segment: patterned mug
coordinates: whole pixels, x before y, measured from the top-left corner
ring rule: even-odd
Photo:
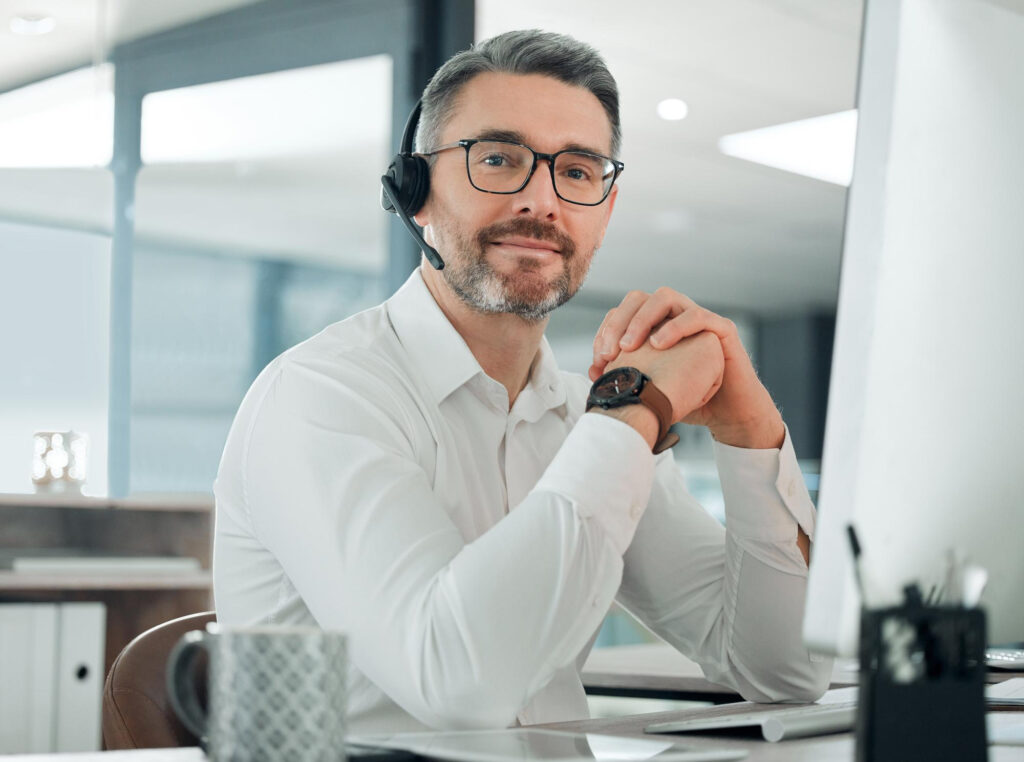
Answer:
[[[345,758],[344,734],[346,646],[344,634],[312,627],[268,626],[232,628],[210,623],[205,631],[187,632],[172,649],[167,666],[167,688],[172,707],[188,729],[198,737],[209,758],[218,762],[254,762],[258,760],[307,760],[342,762]],[[209,654],[207,714],[200,702],[194,664],[202,649]]]

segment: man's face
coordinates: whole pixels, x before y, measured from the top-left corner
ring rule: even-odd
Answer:
[[[438,153],[432,172],[430,197],[415,219],[424,226],[427,239],[441,252],[446,264],[442,274],[449,287],[468,305],[481,312],[516,314],[528,320],[538,321],[577,292],[585,277],[596,249],[601,244],[617,192],[617,186],[600,206],[590,207],[565,202],[555,194],[547,161],[540,161],[527,186],[517,193],[505,195],[483,193],[472,187],[467,174],[465,150],[458,148]],[[454,112],[442,135],[441,145],[464,139],[498,137],[527,145],[539,152],[552,153],[571,147],[610,156],[611,126],[603,108],[592,92],[545,76],[482,73],[464,85],[457,98]]]

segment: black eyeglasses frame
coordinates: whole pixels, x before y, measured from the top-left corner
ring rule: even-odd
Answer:
[[[539,152],[524,144],[506,140],[490,139],[462,139],[453,143],[440,146],[430,151],[417,154],[426,157],[431,157],[439,153],[461,147],[465,149],[465,159],[467,176],[473,188],[480,192],[501,195],[511,195],[519,192],[528,185],[536,170],[539,160],[547,160],[554,191],[561,200],[576,205],[593,207],[603,204],[610,194],[617,179],[624,169],[624,163],[603,155],[576,149],[565,149],[551,154]],[[515,190],[503,191],[486,190],[476,185],[473,179],[469,164],[470,148],[477,143],[496,143],[520,147],[530,151],[533,156],[533,163],[523,183]],[[614,170],[612,179],[600,200],[593,203],[586,203],[565,198],[559,191],[554,172],[555,161],[561,154],[581,154],[612,163]]]

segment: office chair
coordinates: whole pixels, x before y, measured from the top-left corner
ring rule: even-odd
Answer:
[[[132,640],[115,659],[105,682],[102,703],[102,733],[105,750],[198,746],[198,740],[177,718],[167,696],[166,689],[165,668],[170,651],[183,634],[192,630],[200,630],[216,619],[215,612],[203,612],[174,619],[147,630]],[[205,672],[207,666],[204,660],[197,659],[196,669]],[[205,680],[198,680],[197,685],[205,686]]]

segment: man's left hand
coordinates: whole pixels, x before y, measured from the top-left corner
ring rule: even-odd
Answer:
[[[734,323],[700,306],[681,293],[664,287],[651,294],[639,291],[631,291],[617,307],[608,312],[597,333],[594,344],[594,361],[588,374],[594,381],[620,353],[636,350],[649,340],[654,349],[667,349],[683,339],[707,330],[720,340],[724,359],[724,369],[721,388],[705,405],[684,418],[684,422],[707,426],[716,440],[733,446],[760,449],[781,447],[785,434],[783,421],[768,392],[760,381],[740,340]]]

